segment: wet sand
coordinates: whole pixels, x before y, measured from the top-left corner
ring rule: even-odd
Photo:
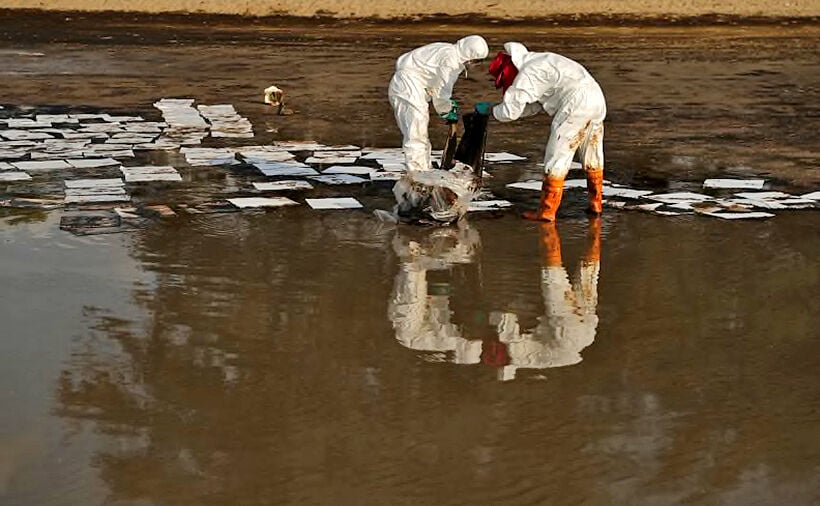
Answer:
[[[820,15],[820,6],[812,0],[793,0],[789,2],[774,2],[763,0],[589,0],[555,0],[548,2],[534,2],[527,0],[508,0],[504,2],[480,4],[450,0],[425,1],[331,0],[300,1],[296,0],[260,1],[212,0],[204,1],[194,0],[6,0],[2,7],[19,9],[30,8],[66,11],[122,11],[152,13],[165,13],[172,12],[226,14],[249,16],[289,15],[294,16],[322,16],[340,18],[407,18],[436,15],[474,15],[499,19],[520,18],[542,18],[557,15],[585,16],[592,15],[625,15],[643,17],[666,16],[696,16],[719,14],[739,16],[802,17]]]
[[[447,231],[380,225],[365,211],[318,214],[305,208],[176,217],[124,234],[78,238],[59,230],[60,212],[0,212],[0,406],[0,503],[14,505],[49,504],[812,504],[820,500],[818,386],[818,213],[794,211],[765,222],[735,223],[692,217],[670,218],[607,210],[597,233],[583,214],[583,194],[567,194],[556,231],[521,220],[513,213],[468,219],[469,229]],[[5,84],[1,104],[61,110],[92,108],[157,118],[150,104],[163,96],[192,96],[205,103],[233,103],[258,131],[257,141],[311,138],[323,142],[396,147],[400,141],[384,96],[394,57],[426,40],[452,40],[472,27],[287,24],[236,24],[229,20],[128,19],[104,25],[95,17],[0,17],[0,73]],[[813,27],[741,26],[692,28],[608,27],[485,29],[493,48],[512,38],[575,57],[597,76],[608,98],[607,178],[659,188],[725,174],[761,175],[792,192],[818,186],[818,30]],[[528,162],[498,168],[488,186],[524,207],[534,198],[505,192],[504,183],[537,174],[550,121],[539,118],[527,123],[490,125],[489,149],[522,153]],[[176,203],[243,190],[255,176],[219,169],[179,168],[186,180],[176,189],[136,193],[142,201]],[[262,88],[274,82],[291,91],[295,116],[277,117],[261,104]],[[457,86],[464,103],[494,97],[482,75]],[[368,187],[355,193],[369,208],[389,205],[389,187]],[[436,145],[445,139],[442,124],[430,133]],[[497,326],[514,317],[519,332]],[[567,279],[571,292],[555,292]]]

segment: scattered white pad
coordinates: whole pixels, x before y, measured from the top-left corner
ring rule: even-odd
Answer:
[[[31,132],[23,130],[0,130],[0,137],[10,140],[38,140],[54,138],[52,135],[40,132]]]
[[[194,166],[227,165],[232,165],[238,163],[233,150],[228,148],[201,148],[185,147],[179,151],[185,155],[187,163]]]
[[[774,217],[774,214],[763,212],[755,212],[739,213],[724,211],[710,211],[698,213],[704,215],[718,218],[731,220],[744,219],[761,219]]]
[[[135,156],[133,150],[129,149],[122,149],[124,150],[102,151],[84,151],[83,154],[86,157],[90,158],[99,157],[122,158],[132,158]]]
[[[281,149],[289,151],[310,151],[326,149],[327,147],[321,144],[311,141],[302,141],[298,142],[276,142],[274,146]]]
[[[103,195],[126,195],[125,187],[85,187],[83,188],[66,188],[65,193],[66,196],[80,196]]]
[[[239,208],[277,207],[298,205],[298,203],[286,197],[272,197],[268,198],[264,197],[240,197],[228,199],[230,203]]]
[[[116,136],[112,137],[105,141],[106,144],[127,144],[131,145],[149,143],[153,142],[156,136],[146,136],[130,135],[128,136],[122,136],[120,137]]]
[[[114,116],[107,114],[101,114],[100,116],[104,121],[117,123],[118,122],[141,122],[145,120],[140,116]]]
[[[339,198],[328,198],[306,199],[306,203],[313,209],[354,209],[363,207],[359,201],[351,197],[341,197]]]
[[[357,161],[357,157],[317,157],[313,156],[306,159],[304,163],[315,164],[352,164]]]
[[[674,192],[672,193],[651,195],[646,198],[668,204],[689,203],[693,203],[706,201],[713,198],[707,195],[689,192]],[[606,195],[606,187],[604,190],[604,195]]]
[[[765,209],[778,210],[787,209],[788,207],[782,204],[783,199],[773,200],[746,198],[738,198],[736,199],[732,199],[731,202],[742,206],[747,206]],[[806,201],[810,203],[814,201]]]
[[[801,196],[801,198],[805,199],[816,200],[820,200],[820,191],[816,191],[814,192],[808,193]]]
[[[318,151],[358,151],[361,155],[362,150],[361,147],[354,145],[334,145],[330,146],[324,146]]]
[[[316,170],[299,162],[272,162],[270,163],[257,163],[253,165],[263,174],[267,176],[315,176],[319,174]]]
[[[76,119],[81,121],[101,119],[103,118],[103,114],[83,113],[79,113],[77,114],[68,114],[69,118]]]
[[[564,190],[571,189],[586,189],[587,183],[585,179],[568,179],[564,181]]]
[[[62,135],[64,139],[86,139],[103,140],[108,139],[108,135],[106,133],[84,132],[74,132],[64,131]]]
[[[337,158],[341,157],[348,158],[358,158],[362,156],[362,150],[331,150],[325,149],[323,150],[317,150],[313,152],[313,157],[318,158]]]
[[[371,167],[361,166],[336,166],[334,165],[322,171],[322,174],[344,174],[365,175],[369,175],[373,174],[377,172],[377,170]]]
[[[246,163],[252,164],[270,162],[281,162],[291,160],[295,157],[293,154],[287,151],[264,151],[249,150],[247,151],[240,151],[240,154]]]
[[[679,203],[669,204],[669,207],[677,210],[678,211],[685,211],[690,212],[694,211],[693,202],[688,201],[680,202]],[[658,206],[663,205],[663,203],[659,203]]]
[[[814,208],[817,202],[811,199],[809,199],[794,197],[796,198],[783,199],[776,202],[790,209],[801,209]]]
[[[369,176],[371,181],[399,181],[402,175],[403,174],[395,172],[372,172]]]
[[[732,202],[743,205],[747,205],[758,208],[775,210],[794,209],[805,209],[815,207],[817,201],[796,197],[789,197],[791,198],[775,199],[768,200],[764,199],[753,199],[749,198],[745,199],[734,199]]]
[[[166,139],[160,139],[155,142],[151,143],[138,144],[134,146],[134,149],[139,150],[175,150],[180,149],[181,145],[178,143],[170,141]]]
[[[470,203],[468,208],[468,212],[485,211],[491,211],[503,209],[507,208],[512,207],[512,203],[506,200],[489,200],[485,201],[474,201]]]
[[[167,166],[143,166],[139,167],[121,167],[121,171],[125,177],[125,181],[130,183],[137,182],[162,181],[167,181],[178,182],[182,180],[181,176],[173,167]]]
[[[11,164],[21,171],[35,171],[44,170],[42,171],[55,170],[70,169],[71,167],[65,160],[51,160],[47,161],[30,161],[14,162]]]
[[[650,211],[648,212],[656,211],[660,207],[664,205],[663,203],[647,203],[643,204],[638,204],[627,207],[631,209],[643,211]]]
[[[254,182],[253,185],[256,190],[263,191],[283,191],[290,190],[294,191],[303,190],[312,190],[313,186],[309,182],[298,180],[281,180],[283,181],[265,182]]]
[[[37,122],[62,123],[66,123],[75,124],[79,123],[79,120],[75,118],[71,118],[66,114],[40,114],[36,115]]]
[[[542,186],[542,181],[538,180],[529,180],[520,182],[510,183],[505,186],[508,188],[527,190],[540,191]]]
[[[739,198],[748,199],[760,199],[767,200],[778,199],[791,198],[792,196],[783,192],[773,191],[767,192],[746,192],[736,193],[735,196]]]
[[[66,189],[93,188],[120,188],[124,186],[123,180],[119,178],[108,178],[104,179],[87,179],[65,180],[64,182]]]
[[[69,159],[65,161],[75,168],[92,168],[114,166],[120,165],[120,162],[111,158],[100,158],[96,159]]]
[[[367,180],[357,176],[346,174],[335,174],[333,175],[327,175],[311,176],[310,179],[321,183],[333,185],[354,184],[367,182]]]
[[[24,158],[29,151],[26,149],[7,149],[3,150],[0,150],[0,159],[12,160],[15,159]]]
[[[67,195],[64,201],[66,204],[75,203],[94,203],[117,202],[125,202],[130,201],[130,196],[124,194],[91,194]]]
[[[43,152],[31,152],[31,161],[42,160],[52,160],[72,158],[82,157],[84,152],[80,151],[60,150],[52,152],[51,151]]]
[[[484,160],[491,163],[499,163],[519,161],[526,160],[526,158],[521,156],[506,152],[500,152],[496,153],[485,153]]]
[[[371,147],[369,148],[362,148],[362,152],[366,154],[362,158],[369,159],[378,159],[384,157],[403,157],[403,149],[399,147],[383,148],[379,148]]]
[[[43,128],[50,128],[53,124],[49,121],[40,121],[28,118],[9,118],[1,121],[6,123],[7,127],[11,129],[20,128],[34,129]]]
[[[222,104],[220,105],[201,105],[197,106],[200,113],[210,122],[211,134],[214,137],[247,138],[253,138],[253,133],[252,126],[249,120],[239,115],[231,104]]]
[[[116,123],[95,123],[91,124],[84,124],[79,131],[82,132],[105,133],[110,134],[124,132],[123,128],[120,124]]]
[[[703,184],[703,188],[722,189],[762,189],[766,181],[762,179],[706,179]]]
[[[651,190],[639,190],[628,188],[615,187],[607,186],[603,186],[602,189],[603,196],[608,197],[617,197],[631,199],[638,199],[649,195],[653,193]]]
[[[31,176],[24,172],[12,171],[6,171],[4,172],[0,172],[0,182],[26,181],[32,180]]]

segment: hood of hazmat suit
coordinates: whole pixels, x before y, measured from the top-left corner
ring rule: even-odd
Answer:
[[[483,37],[476,35],[472,35],[463,38],[456,42],[455,47],[462,64],[472,60],[477,60],[486,58],[488,56],[489,50],[487,43]]]
[[[529,52],[527,48],[523,44],[516,42],[508,42],[504,44],[504,51],[509,54],[513,64],[516,68],[520,70],[524,62],[524,58]]]

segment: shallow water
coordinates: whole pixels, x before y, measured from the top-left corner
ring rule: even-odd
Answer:
[[[11,504],[808,504],[820,501],[820,404],[817,213],[794,211],[764,222],[730,223],[696,217],[669,218],[608,210],[597,227],[583,216],[581,194],[568,194],[556,229],[525,222],[513,214],[471,218],[464,228],[437,230],[382,225],[364,211],[318,213],[307,209],[180,216],[125,234],[76,238],[58,229],[60,212],[2,214],[0,229],[0,406],[0,503]],[[255,124],[261,140],[313,138],[321,142],[395,146],[399,139],[382,94],[395,55],[422,40],[456,37],[439,29],[282,27],[196,27],[157,23],[101,28],[45,25],[23,35],[28,19],[5,20],[0,66],[6,104],[86,106],[151,114],[150,103],[164,96],[193,96],[206,103],[232,103]],[[516,38],[579,58],[599,77],[610,104],[607,138],[609,179],[661,186],[726,173],[771,175],[783,189],[806,188],[818,181],[817,32],[799,28],[739,28],[675,30],[579,28],[575,31],[516,34]],[[531,124],[491,125],[490,147],[526,154],[531,162],[502,168],[488,184],[503,195],[503,183],[536,173],[549,123],[543,117]],[[200,194],[221,195],[244,185],[249,177],[215,169],[200,173],[184,169],[186,184],[169,194],[137,197],[181,202]],[[259,103],[262,88],[274,81],[292,91],[295,116],[275,117]],[[386,206],[390,187],[374,187],[356,194],[368,207]],[[478,77],[460,90],[470,101],[492,96]],[[496,46],[507,37],[496,27],[489,38]]]

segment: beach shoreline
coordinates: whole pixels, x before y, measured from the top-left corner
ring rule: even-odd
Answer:
[[[321,18],[346,20],[429,21],[464,20],[493,22],[506,21],[530,22],[555,20],[587,20],[599,24],[603,21],[615,22],[640,21],[677,23],[688,20],[737,22],[743,20],[757,22],[820,17],[820,4],[810,0],[795,0],[788,2],[775,2],[763,0],[730,0],[718,2],[710,0],[555,0],[545,7],[542,3],[522,0],[511,0],[501,3],[467,3],[450,0],[428,1],[330,0],[280,0],[276,2],[238,0],[68,0],[5,0],[0,3],[1,9],[58,12],[108,12],[154,14],[222,15],[250,17],[272,17]]]

